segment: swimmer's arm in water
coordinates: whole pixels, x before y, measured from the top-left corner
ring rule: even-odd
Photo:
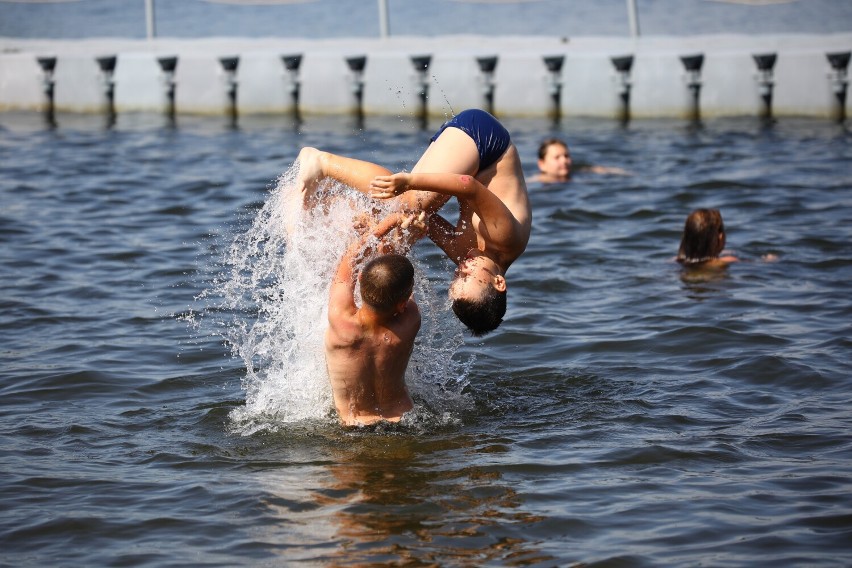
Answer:
[[[592,165],[587,166],[582,166],[577,169],[581,171],[604,175],[617,175],[626,176],[631,175],[629,172],[621,168],[608,166]]]

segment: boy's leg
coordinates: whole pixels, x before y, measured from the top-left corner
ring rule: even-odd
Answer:
[[[429,145],[413,168],[411,173],[452,173],[474,175],[479,171],[479,152],[473,139],[463,131],[454,127],[447,127],[436,140]]]
[[[377,176],[390,175],[392,172],[386,168],[370,162],[340,156],[309,147],[305,147],[301,150],[297,159],[299,166],[297,184],[301,192],[313,190],[322,178],[329,177],[364,193],[369,193],[369,186],[372,179]]]
[[[393,174],[388,169],[373,163],[336,155],[306,146],[298,155],[299,169],[297,184],[301,192],[312,192],[322,178],[329,177],[365,193],[369,193],[369,185],[374,177]],[[448,127],[443,130],[436,140],[429,145],[411,172],[450,173],[477,175],[479,168],[479,152],[473,139],[463,131],[454,127]],[[430,214],[436,212],[449,200],[448,196],[432,192],[417,191],[408,192],[397,198],[402,207],[409,212],[426,211]]]
[[[473,176],[477,174],[479,167],[479,154],[475,143],[472,138],[463,131],[454,127],[447,127],[436,140],[429,145],[417,163],[412,169],[412,173],[450,173],[465,174]],[[416,191],[403,193],[399,198],[407,210],[414,211],[426,210],[429,214],[437,211],[449,200],[449,196],[432,192]]]

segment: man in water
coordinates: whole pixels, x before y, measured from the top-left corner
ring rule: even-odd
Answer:
[[[493,116],[482,110],[473,109],[462,112],[445,123],[431,139],[431,143],[410,173],[394,173],[376,164],[335,155],[312,148],[303,148],[299,155],[298,186],[308,195],[322,178],[329,177],[380,199],[399,197],[399,208],[406,213],[425,212],[428,216],[428,235],[458,266],[449,292],[456,315],[476,337],[499,327],[505,313],[507,288],[505,274],[509,267],[525,250],[530,236],[532,218],[530,204],[519,155],[507,131]],[[453,195],[459,200],[459,219],[455,226],[436,213]]]
[[[395,253],[380,255],[366,263],[358,276],[356,267],[363,262],[365,237],[351,245],[342,256],[330,288],[328,308],[329,326],[325,334],[326,363],[336,409],[342,423],[347,426],[369,425],[381,421],[398,422],[405,413],[414,407],[405,384],[404,376],[421,323],[421,315],[413,298],[414,268],[406,257]],[[360,283],[361,308],[357,307],[354,297],[356,282]]]

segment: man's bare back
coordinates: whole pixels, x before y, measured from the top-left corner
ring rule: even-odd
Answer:
[[[397,315],[388,325],[365,325],[357,312],[349,317],[340,317],[328,328],[325,338],[326,357],[328,372],[336,407],[343,425],[368,425],[382,420],[394,422],[399,421],[404,413],[412,409],[413,405],[404,381],[404,376],[421,320],[417,305],[412,301],[402,314]]]
[[[362,306],[357,308],[354,299],[356,276],[353,270],[354,250],[351,246],[342,259],[332,284],[329,299],[329,325],[325,337],[326,362],[336,408],[342,423],[348,426],[368,425],[380,421],[397,422],[414,406],[405,384],[405,373],[421,323],[421,314],[411,295],[413,283],[413,268],[405,257],[398,255],[384,255],[367,264],[361,282]],[[380,305],[373,297],[389,298]],[[374,282],[376,271],[385,281]]]

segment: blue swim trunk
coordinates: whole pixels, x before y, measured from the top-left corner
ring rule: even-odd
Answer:
[[[511,142],[509,133],[499,122],[496,118],[487,112],[479,109],[470,109],[461,112],[442,125],[438,131],[430,140],[434,142],[447,127],[455,127],[465,132],[475,143],[478,150],[480,159],[479,170],[483,170],[494,164],[508,148]]]

